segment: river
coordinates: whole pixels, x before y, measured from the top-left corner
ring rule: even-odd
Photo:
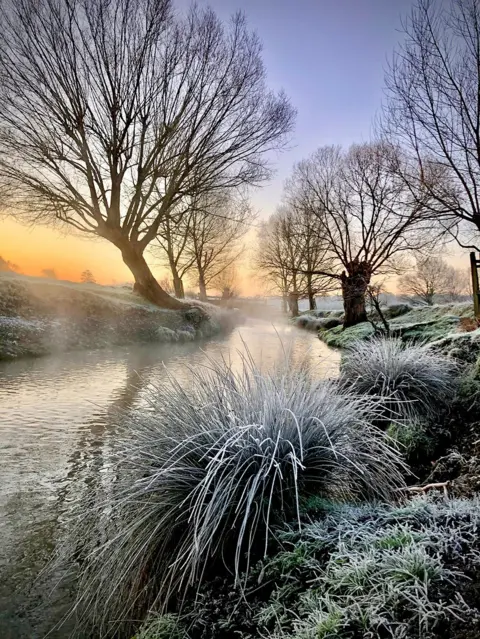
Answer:
[[[286,325],[273,326],[267,322],[251,320],[230,333],[205,342],[168,345],[145,344],[101,351],[73,352],[42,358],[0,363],[0,638],[5,639],[41,638],[59,619],[71,600],[72,592],[62,588],[51,596],[49,592],[54,584],[38,577],[60,537],[69,506],[81,490],[102,479],[112,441],[122,413],[142,409],[143,401],[142,385],[153,384],[165,374],[165,367],[187,385],[191,368],[197,368],[209,358],[227,358],[236,368],[246,347],[263,369],[267,370],[285,358],[285,351],[290,352],[292,364],[307,361],[314,374],[322,377],[336,375],[340,355],[330,350],[311,333]],[[52,638],[69,637],[68,626],[48,634]]]

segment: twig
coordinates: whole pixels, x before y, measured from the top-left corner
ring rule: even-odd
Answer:
[[[405,490],[409,492],[424,493],[432,489],[438,489],[443,488],[444,494],[448,495],[447,487],[450,482],[447,481],[443,482],[431,483],[424,486],[414,486],[406,487]]]

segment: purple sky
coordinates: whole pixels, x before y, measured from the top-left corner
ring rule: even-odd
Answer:
[[[280,200],[283,182],[295,162],[307,156],[320,146],[327,144],[348,144],[369,140],[373,118],[379,109],[383,94],[384,69],[388,58],[400,39],[401,16],[408,14],[415,0],[196,0],[200,6],[209,5],[225,20],[239,8],[246,14],[250,27],[257,31],[264,45],[264,59],[267,67],[269,83],[272,88],[283,88],[299,112],[290,150],[276,160],[277,174],[271,182],[253,195],[254,206],[264,215],[271,214]]]

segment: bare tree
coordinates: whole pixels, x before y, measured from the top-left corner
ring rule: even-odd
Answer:
[[[328,256],[329,249],[322,232],[319,220],[308,208],[297,206],[283,206],[260,229],[259,236],[257,264],[288,303],[292,316],[299,315],[298,300],[307,296],[311,310],[315,309],[315,295],[331,290],[331,281],[315,271],[321,268],[326,269],[331,266],[331,260]]]
[[[385,142],[355,145],[346,152],[338,147],[322,147],[309,159],[297,165],[287,188],[288,198],[304,208],[309,208],[321,222],[322,234],[327,240],[333,260],[332,269],[320,269],[313,272],[335,279],[341,287],[345,312],[345,328],[367,320],[366,305],[366,293],[372,277],[399,271],[404,268],[409,251],[428,248],[433,242],[432,223],[424,218],[425,207],[423,202],[412,198],[410,190],[398,173],[404,159],[399,149]]]
[[[170,295],[175,295],[175,289],[173,283],[174,282],[167,277],[165,277],[158,281],[164,291]]]
[[[378,336],[383,336],[390,337],[390,326],[382,308],[381,300],[381,296],[386,293],[385,282],[383,281],[372,283],[368,285],[367,292],[367,298],[369,309],[368,319],[374,330],[374,334]],[[377,317],[382,323],[382,328],[379,328],[376,322]]]
[[[450,0],[446,3],[432,0],[419,0],[404,25],[405,37],[403,45],[395,55],[387,75],[388,97],[384,121],[386,135],[396,138],[402,146],[409,149],[414,162],[405,175],[413,194],[420,190],[428,192],[430,209],[437,218],[444,219],[445,227],[458,238],[459,223],[467,222],[477,233],[480,227],[480,3],[476,0]],[[442,179],[431,179],[431,172],[442,175]]]
[[[452,300],[458,299],[463,294],[468,293],[468,284],[463,272],[454,268],[441,258],[432,256],[425,259],[417,260],[416,268],[413,272],[404,274],[398,281],[399,291],[406,295],[415,297],[428,305],[432,305],[438,296],[444,296]]]
[[[170,0],[19,0],[0,0],[1,37],[0,44],[0,177],[14,193],[8,204],[18,217],[41,223],[60,223],[85,234],[105,238],[120,250],[123,260],[133,274],[137,291],[154,303],[175,309],[183,304],[167,295],[155,280],[143,254],[157,235],[160,223],[183,197],[221,189],[258,184],[271,175],[265,153],[282,147],[294,121],[294,112],[284,94],[273,95],[267,88],[258,37],[248,31],[243,15],[236,15],[226,27],[211,10],[193,7],[185,17],[173,12]]]
[[[222,300],[227,301],[239,296],[240,292],[238,281],[238,274],[236,264],[232,263],[231,265],[218,274],[218,276],[212,279],[211,286],[219,291],[220,291]]]
[[[83,283],[91,283],[95,284],[96,280],[92,272],[88,269],[87,269],[81,273],[80,280]]]
[[[184,285],[184,277],[191,271],[195,264],[195,257],[188,251],[189,231],[190,224],[192,220],[192,206],[190,197],[190,207],[187,202],[182,200],[173,212],[163,218],[159,226],[156,239],[158,241],[152,247],[152,253],[156,256],[158,255],[169,268],[172,274],[174,292],[176,297],[182,299],[185,297]]]
[[[225,192],[218,192],[194,200],[191,205],[191,216],[188,228],[188,239],[186,251],[186,260],[193,260],[199,287],[199,296],[201,300],[207,300],[207,288],[226,270],[237,261],[244,248],[238,244],[249,229],[253,218],[252,212],[249,205],[245,200],[236,198],[232,194]]]
[[[285,247],[283,226],[279,215],[276,214],[270,217],[268,221],[262,223],[258,232],[257,239],[258,243],[256,259],[256,266],[265,276],[272,286],[273,292],[278,292],[282,297],[283,307],[284,313],[288,310],[287,308],[289,288],[289,283],[291,272],[289,254]]]
[[[18,273],[20,271],[19,266],[15,264],[10,261],[5,259],[1,256],[0,257],[0,272],[16,272]]]
[[[450,300],[454,301],[458,301],[467,296],[473,296],[473,289],[471,272],[470,267],[462,269],[454,269],[454,275],[451,280],[451,284],[447,293]]]
[[[41,272],[42,277],[49,279],[55,280],[59,279],[58,278],[57,274],[54,268],[43,268]]]
[[[316,306],[316,295],[330,292],[338,287],[331,279],[318,272],[319,268],[325,270],[332,267],[332,260],[330,247],[324,232],[321,220],[314,214],[310,208],[293,203],[292,211],[294,250],[300,258],[300,273],[304,278],[303,286],[304,290],[304,295],[308,298],[310,310],[314,310]]]

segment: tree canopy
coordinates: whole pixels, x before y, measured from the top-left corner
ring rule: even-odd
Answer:
[[[296,115],[284,94],[268,91],[258,36],[248,30],[244,16],[238,13],[225,25],[211,10],[194,7],[185,15],[174,11],[170,0],[63,0],[0,0],[2,31],[0,49],[0,178],[9,188],[9,212],[33,222],[65,225],[80,233],[99,236],[115,244],[134,276],[138,291],[157,304],[175,307],[181,305],[164,293],[152,275],[143,253],[156,236],[161,222],[182,198],[241,186],[259,184],[270,176],[267,152],[282,148]]]

